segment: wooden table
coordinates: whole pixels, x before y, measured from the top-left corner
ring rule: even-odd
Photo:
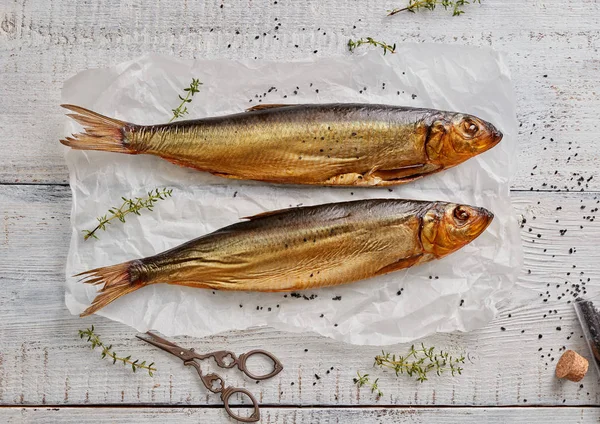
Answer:
[[[201,423],[228,422],[216,396],[208,394],[191,372],[134,339],[133,329],[98,317],[83,321],[69,314],[64,304],[64,269],[70,234],[69,216],[71,200],[67,171],[58,139],[65,119],[59,106],[62,81],[84,69],[108,66],[150,51],[183,57],[284,59],[347,54],[347,39],[368,36],[393,42],[439,42],[491,46],[505,53],[514,77],[520,127],[519,171],[512,184],[514,207],[523,219],[522,234],[526,261],[517,287],[502,306],[499,316],[485,328],[468,334],[441,334],[424,340],[427,344],[470,353],[463,376],[434,378],[422,384],[384,373],[379,380],[385,395],[377,400],[367,389],[358,390],[351,381],[357,370],[369,372],[377,348],[346,345],[311,334],[289,334],[266,328],[222,334],[193,342],[200,349],[226,348],[240,353],[259,346],[273,351],[285,363],[286,371],[272,380],[256,384],[231,374],[232,382],[250,387],[263,405],[263,423],[463,422],[576,423],[599,421],[600,386],[592,368],[581,384],[555,380],[554,367],[564,346],[588,355],[567,291],[584,280],[590,293],[598,287],[600,226],[596,220],[600,187],[598,152],[600,145],[600,2],[596,0],[485,0],[481,6],[467,6],[465,15],[455,18],[442,10],[385,18],[385,10],[407,3],[403,0],[303,0],[225,0],[153,2],[131,1],[3,0],[0,4],[0,228],[0,421],[13,423],[120,422]],[[101,360],[76,333],[90,323],[119,351],[160,362],[160,370],[153,378]],[[399,344],[390,350],[404,353],[409,346]]]

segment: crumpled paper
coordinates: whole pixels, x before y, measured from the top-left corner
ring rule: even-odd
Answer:
[[[492,122],[506,135],[497,147],[452,169],[425,178],[417,182],[393,188],[335,188],[288,186],[222,179],[209,174],[179,167],[153,156],[65,150],[73,195],[72,216],[72,237],[67,264],[66,303],[72,314],[80,314],[95,298],[96,287],[80,283],[72,275],[86,270],[152,255],[235,222],[246,216],[282,208],[366,198],[407,198],[451,201],[486,207],[495,213],[496,219],[482,236],[455,254],[438,261],[353,284],[301,292],[297,295],[278,293],[221,292],[162,284],[149,286],[121,298],[98,312],[102,316],[130,325],[139,331],[154,329],[168,336],[185,335],[200,337],[224,331],[266,325],[289,331],[311,331],[353,344],[383,345],[411,341],[435,332],[468,331],[484,326],[497,313],[495,305],[504,298],[515,282],[523,260],[517,221],[509,198],[509,181],[515,170],[516,125],[514,96],[508,69],[499,54],[490,49],[447,45],[408,44],[400,46],[395,54],[382,55],[379,51],[290,62],[255,60],[186,60],[150,54],[110,68],[86,70],[65,82],[62,102],[79,105],[109,116],[140,124],[165,123],[179,102],[178,96],[194,77],[204,82],[199,93],[194,96],[186,119],[236,113],[256,104],[291,103],[360,102],[415,106],[467,112]],[[159,187],[173,188],[173,198],[157,203],[153,212],[143,211],[141,216],[130,216],[125,224],[117,222],[98,233],[99,239],[84,241],[82,230],[95,228],[96,218],[122,202],[121,197],[144,196],[147,191]],[[80,130],[69,120],[65,134]]]

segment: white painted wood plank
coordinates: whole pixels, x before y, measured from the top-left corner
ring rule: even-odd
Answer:
[[[182,344],[196,347],[201,351],[228,349],[241,353],[258,347],[270,350],[282,360],[286,370],[274,379],[257,384],[244,379],[234,372],[225,373],[229,384],[248,387],[266,405],[552,405],[587,405],[600,403],[600,387],[592,370],[580,384],[556,381],[553,368],[562,345],[588,355],[567,296],[557,299],[566,286],[588,277],[598,290],[597,241],[600,236],[600,223],[582,220],[583,215],[595,215],[589,210],[596,207],[596,194],[536,193],[515,193],[514,205],[527,221],[522,231],[526,257],[521,284],[533,288],[516,290],[507,300],[498,319],[484,329],[467,334],[438,335],[425,339],[426,344],[458,351],[466,350],[470,358],[461,377],[433,378],[424,385],[386,373],[379,380],[385,396],[377,401],[366,389],[357,390],[351,381],[357,370],[379,374],[371,369],[372,359],[381,349],[347,345],[317,336],[285,333],[266,328],[226,333],[203,339],[179,339]],[[116,404],[216,405],[219,398],[206,392],[192,372],[165,354],[135,339],[133,329],[98,317],[80,319],[69,314],[64,305],[64,263],[68,248],[70,197],[69,187],[57,186],[0,186],[0,311],[0,405]],[[92,325],[118,351],[156,362],[159,369],[154,378],[99,360],[99,352],[90,352],[86,343],[77,338],[77,329]],[[553,296],[547,303],[537,294],[547,291]],[[405,344],[390,349],[401,354],[409,348]]]
[[[384,19],[376,11],[397,5],[397,1],[330,2],[308,1],[300,5],[279,1],[276,7],[270,0],[224,3],[218,1],[140,6],[131,2],[106,1],[102,5],[54,1],[27,2],[19,0],[0,6],[0,122],[3,157],[0,182],[66,182],[67,174],[57,142],[63,118],[57,106],[63,80],[84,68],[109,65],[149,50],[184,57],[251,57],[285,59],[317,55],[345,54],[346,38],[370,35],[389,41],[440,41],[492,46],[505,52],[515,77],[523,151],[514,188],[579,188],[576,180],[582,175],[589,189],[598,190],[596,138],[598,101],[598,2],[487,0],[482,7],[468,8],[468,14],[456,20],[441,12]],[[69,197],[66,187],[11,187],[0,190],[2,229],[0,236],[0,307],[4,314],[0,329],[0,404],[151,403],[201,405],[218,403],[216,397],[207,395],[188,370],[132,340],[131,329],[96,317],[88,322],[100,323],[99,332],[130,353],[161,360],[160,370],[153,381],[99,361],[73,335],[85,322],[68,315],[62,303],[63,270],[67,247]],[[460,379],[441,379],[418,385],[387,375],[380,380],[386,395],[379,403],[444,405],[529,404],[598,404],[598,384],[592,376],[585,377],[584,386],[554,381],[546,353],[563,345],[585,351],[567,297],[557,300],[565,281],[576,285],[581,271],[597,285],[598,271],[594,269],[598,228],[581,220],[583,215],[593,215],[594,195],[574,196],[518,193],[514,204],[528,219],[523,235],[526,246],[526,270],[521,283],[554,295],[546,305],[537,296],[507,317],[507,311],[486,329],[466,335],[441,335],[428,339],[426,343],[472,351],[474,360]],[[377,349],[341,345],[316,336],[292,335],[265,328],[192,341],[199,349],[230,347],[239,352],[258,346],[273,349],[288,366],[277,381],[248,385],[265,403],[356,405],[376,404],[371,396],[352,387],[351,378],[356,369],[366,369]],[[526,292],[519,292],[506,304],[505,310],[528,299]],[[325,412],[300,422],[318,422]],[[230,375],[235,385],[244,382],[238,376]],[[276,16],[283,25],[274,32]],[[588,210],[578,210],[583,199]],[[548,309],[558,311],[543,319]]]
[[[551,422],[570,424],[598,423],[600,419],[600,409],[588,407],[550,408],[423,408],[415,409],[393,408],[370,408],[366,409],[346,408],[320,408],[311,407],[302,409],[290,408],[261,408],[261,423],[316,424],[343,423],[348,424],[392,423],[413,424],[421,423],[436,424],[445,424],[451,422],[466,424],[479,424],[483,422],[491,424],[544,424]],[[168,424],[205,423],[232,423],[221,409],[163,408],[74,408],[7,408],[0,410],[0,417],[5,416],[7,424],[54,424],[119,423],[123,424],[154,423]]]
[[[59,107],[61,86],[65,79],[86,68],[111,65],[149,51],[184,57],[230,58],[253,57],[284,60],[319,55],[347,54],[346,43],[350,37],[372,36],[390,42],[443,42],[491,46],[505,53],[513,73],[518,105],[518,118],[522,125],[519,140],[523,148],[518,160],[520,167],[513,187],[523,189],[555,186],[579,189],[576,179],[582,175],[590,189],[600,189],[596,163],[598,156],[595,140],[600,136],[596,113],[600,106],[598,78],[600,33],[597,22],[600,3],[596,1],[532,0],[486,0],[482,6],[469,6],[465,15],[455,19],[440,10],[433,13],[407,14],[385,19],[385,10],[401,4],[401,0],[328,1],[312,0],[301,2],[280,1],[276,4],[271,0],[140,3],[132,1],[76,2],[49,0],[35,1],[18,0],[0,5],[0,125],[3,135],[0,141],[3,152],[0,182],[26,182],[63,183],[67,181],[67,172],[58,142],[64,118]]]

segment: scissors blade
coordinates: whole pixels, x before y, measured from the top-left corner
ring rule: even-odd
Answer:
[[[137,338],[155,346],[161,349],[170,353],[175,356],[182,357],[182,352],[187,353],[188,349],[184,349],[169,341],[151,332],[146,333],[141,335],[136,335]]]

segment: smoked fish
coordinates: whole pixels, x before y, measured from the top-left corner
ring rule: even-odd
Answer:
[[[461,248],[479,236],[493,220],[493,214],[485,209],[452,203],[388,199],[374,199],[287,209],[259,214],[156,255],[119,264],[95,269],[78,274],[83,282],[103,286],[90,307],[85,310],[82,316],[91,314],[124,295],[151,284],[164,283],[216,290],[275,292],[293,291],[345,284],[409,267],[443,257]]]
[[[179,165],[205,171],[222,177],[287,184],[301,184],[331,186],[386,186],[406,183],[457,165],[472,157],[488,150],[501,141],[503,135],[492,124],[471,115],[427,109],[371,104],[302,104],[298,105],[260,105],[238,114],[146,126],[138,125],[107,117],[75,105],[61,105],[74,113],[68,115],[84,127],[84,131],[61,140],[62,144],[78,150],[94,150],[133,154],[148,154],[157,156]]]

